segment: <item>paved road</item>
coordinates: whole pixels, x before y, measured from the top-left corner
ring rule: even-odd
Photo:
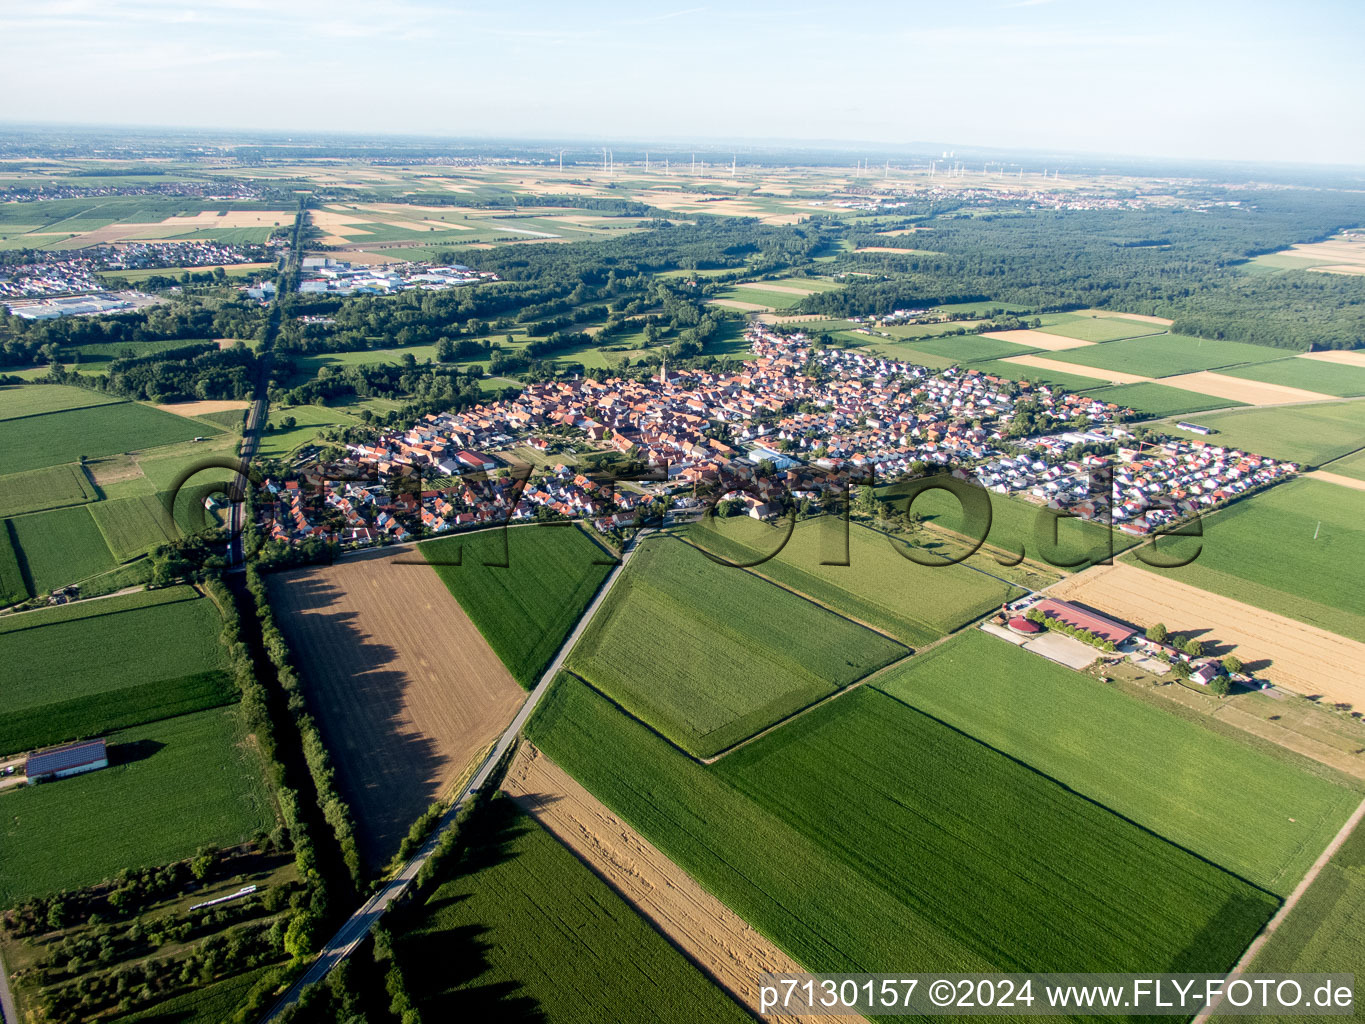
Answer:
[[[560,671],[565,661],[637,549],[638,541],[650,531],[642,529],[626,546],[619,565],[612,570],[570,635],[566,639],[524,704],[466,786],[443,816],[432,834],[413,858],[406,863],[398,875],[361,906],[326,944],[309,970],[261,1020],[265,1024],[298,998],[303,988],[321,980],[362,941],[392,902],[404,893],[433,853],[442,834],[453,824],[458,813],[469,798],[484,786],[497,764],[517,740],[522,729]]]

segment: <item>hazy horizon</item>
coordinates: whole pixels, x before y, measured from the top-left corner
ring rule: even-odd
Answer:
[[[766,4],[738,8],[594,2],[571,8],[531,2],[506,11],[479,5],[460,9],[413,0],[382,6],[344,0],[319,15],[293,4],[277,8],[261,0],[211,0],[189,11],[162,0],[64,0],[33,10],[7,0],[0,4],[0,85],[21,98],[9,115],[26,124],[169,127],[205,130],[404,135],[495,140],[726,142],[821,148],[941,146],[1142,159],[1365,166],[1365,133],[1358,128],[1365,87],[1357,56],[1365,35],[1365,7],[1329,1],[1297,6],[1288,25],[1281,5],[1254,3],[1088,5],[1070,0],[971,1],[947,13],[936,5],[867,3],[838,9]]]

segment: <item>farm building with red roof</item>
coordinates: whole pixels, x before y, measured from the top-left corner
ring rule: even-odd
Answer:
[[[1137,634],[1138,630],[1101,614],[1058,599],[1049,598],[1039,602],[1034,606],[1047,617],[1056,619],[1070,626],[1088,631],[1103,640],[1108,640],[1119,646]]]

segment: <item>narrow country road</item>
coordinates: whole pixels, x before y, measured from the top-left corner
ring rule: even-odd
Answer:
[[[404,894],[434,851],[443,833],[452,826],[458,813],[469,798],[483,787],[497,764],[517,740],[522,729],[560,671],[567,658],[637,549],[638,541],[650,531],[646,529],[636,534],[623,550],[620,564],[613,568],[573,630],[563,643],[526,701],[468,783],[444,814],[430,837],[395,877],[358,909],[323,947],[312,966],[285,994],[260,1021],[266,1024],[296,999],[305,987],[321,980],[362,941],[393,901]]]
[[[0,960],[0,1019],[6,1024],[20,1024],[16,1006],[13,1000],[8,979],[8,971]]]

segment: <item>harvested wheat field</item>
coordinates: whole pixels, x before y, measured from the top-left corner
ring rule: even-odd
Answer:
[[[309,703],[335,761],[342,789],[357,816],[364,854],[372,866],[381,866],[396,850],[412,821],[456,782],[471,763],[507,726],[526,696],[428,564],[412,564],[413,552],[391,550],[364,554],[335,564],[270,575],[270,597],[304,682]]]
[[[1173,325],[1174,321],[1170,319],[1155,316],[1116,312],[1097,309],[1083,309],[1076,311],[1077,315],[1085,315],[1103,318],[1116,318],[1144,322],[1169,327]]]
[[[1024,329],[1020,330],[982,332],[982,336],[1018,344],[1022,346],[1044,349],[1050,351],[1061,351],[1078,348],[1092,346],[1094,342],[1071,338],[1034,330]]]
[[[1304,694],[1360,706],[1365,703],[1365,679],[1359,669],[1365,662],[1365,644],[1124,563],[1098,566],[1068,578],[1048,589],[1049,596],[1076,601],[1144,628],[1160,621],[1173,633],[1198,635],[1222,646],[1231,646],[1238,657],[1279,686]]]
[[[1155,378],[1061,361],[1033,355],[1023,355],[1003,358],[1005,362],[1074,375],[1081,375],[1118,384],[1155,382]]]
[[[859,253],[867,252],[900,254],[919,255],[938,255],[934,251],[911,248],[888,246],[863,246],[855,249],[854,252]]]
[[[1288,386],[1229,376],[1210,371],[1201,371],[1162,378],[1160,383],[1202,394],[1258,406],[1320,401],[1340,401],[1332,396]]]
[[[1327,350],[1318,352],[1302,353],[1296,358],[1311,359],[1365,368],[1365,351],[1351,350]]]
[[[530,743],[521,744],[503,782],[503,789],[527,812],[627,900],[669,940],[742,1005],[756,1010],[758,1003],[758,979],[763,972],[800,972],[804,969],[696,883],[665,856]],[[797,1022],[816,1019],[792,1014],[771,1014],[763,1020]]]
[[[154,407],[159,410],[185,416],[194,416],[227,411],[244,410],[250,407],[250,403],[243,400],[201,400],[195,401],[161,404]]]
[[[1305,474],[1307,477],[1324,481],[1357,490],[1365,491],[1365,480],[1350,477],[1324,470],[1318,470]]]

